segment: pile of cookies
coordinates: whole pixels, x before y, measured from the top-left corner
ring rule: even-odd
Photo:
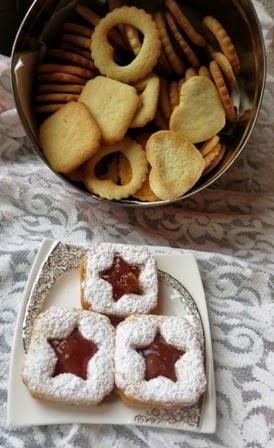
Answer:
[[[204,17],[197,31],[185,13],[175,0],[165,0],[156,12],[151,14],[135,6],[124,6],[120,0],[108,0],[109,11],[101,17],[86,6],[79,4],[75,6],[75,15],[73,21],[64,23],[60,41],[55,48],[48,48],[45,59],[37,68],[37,94],[35,98],[35,111],[41,115],[43,121],[39,133],[41,146],[50,165],[56,172],[61,173],[73,181],[82,183],[91,193],[110,200],[119,200],[132,197],[142,201],[172,200],[180,197],[190,190],[201,178],[215,168],[223,158],[226,150],[221,134],[225,126],[236,123],[239,117],[232,99],[232,91],[237,88],[237,76],[240,70],[240,62],[234,45],[221,23],[211,16]]]
[[[52,306],[35,321],[29,349],[24,364],[22,378],[32,395],[36,398],[77,405],[94,405],[99,403],[114,389],[126,404],[169,408],[191,406],[197,402],[206,389],[206,379],[204,363],[204,348],[196,326],[183,317],[148,314],[154,311],[158,301],[158,284],[156,260],[145,247],[103,243],[87,251],[82,264],[81,293],[81,305],[84,310],[79,308],[71,309]],[[121,320],[117,325],[113,318]]]

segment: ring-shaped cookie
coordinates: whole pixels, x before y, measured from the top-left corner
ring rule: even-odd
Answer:
[[[126,138],[119,143],[101,148],[101,150],[84,165],[85,184],[89,191],[109,200],[126,198],[132,195],[141,188],[148,172],[148,164],[145,153],[140,145],[134,141],[128,138]],[[95,169],[97,164],[106,156],[118,152],[123,153],[130,163],[132,171],[132,177],[128,184],[124,185],[116,185],[111,179],[102,180],[96,177]]]
[[[142,10],[135,7],[125,7],[115,9],[104,17],[97,25],[93,33],[91,46],[92,56],[95,64],[101,73],[109,77],[126,83],[135,82],[143,78],[151,72],[157,61],[160,54],[161,44],[157,28],[151,16]],[[131,25],[140,31],[144,36],[142,47],[135,59],[128,66],[119,66],[114,60],[114,49],[108,41],[108,34],[112,28],[121,24],[126,25]]]

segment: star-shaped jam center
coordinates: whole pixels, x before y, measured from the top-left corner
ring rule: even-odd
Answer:
[[[159,332],[152,343],[146,347],[137,349],[137,352],[142,354],[145,360],[146,369],[145,376],[145,380],[149,380],[155,378],[159,376],[163,376],[168,378],[175,382],[177,381],[175,369],[175,363],[185,352],[182,351],[167,343]]]
[[[48,341],[55,352],[57,360],[52,378],[63,373],[71,373],[85,380],[87,379],[87,368],[89,360],[94,356],[98,349],[95,343],[84,338],[78,329],[76,327],[68,337],[59,339],[49,339]]]
[[[102,279],[106,281],[112,285],[112,289],[113,299],[117,302],[124,294],[133,294],[142,295],[143,291],[139,283],[139,279],[141,268],[137,266],[128,264],[123,258],[116,254],[111,267],[103,271],[99,274]]]

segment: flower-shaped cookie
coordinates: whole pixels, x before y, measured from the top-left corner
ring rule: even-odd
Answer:
[[[151,316],[131,316],[117,326],[116,331],[115,353],[114,357],[115,367],[115,383],[119,393],[124,401],[129,404],[142,404],[163,407],[190,406],[197,402],[207,387],[204,366],[204,358],[196,328],[183,318],[170,316]]]
[[[139,246],[103,243],[91,249],[87,252],[82,264],[82,295],[81,300],[83,308],[91,310],[109,315],[123,317],[136,313],[145,314],[152,310],[157,304],[158,285],[156,261],[146,248]]]
[[[107,317],[92,312],[75,309],[68,309],[57,307],[52,307],[37,318],[34,325],[30,347],[25,359],[22,375],[23,381],[34,397],[49,400],[71,404],[97,404],[113,390],[114,380],[113,361],[114,339],[114,330]]]

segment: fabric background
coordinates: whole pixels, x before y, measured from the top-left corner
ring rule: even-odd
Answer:
[[[90,203],[61,183],[41,162],[29,147],[15,112],[9,78],[9,58],[0,57],[0,281],[1,286],[0,307],[0,447],[11,448],[69,447],[92,448],[212,448],[229,447],[272,448],[274,441],[274,408],[273,404],[274,374],[274,154],[274,79],[273,36],[274,0],[254,1],[263,28],[268,54],[268,72],[264,101],[257,125],[246,150],[230,171],[213,187],[177,205],[150,210],[123,209]],[[69,425],[20,429],[6,427],[6,412],[9,359],[17,313],[21,304],[23,290],[34,258],[41,241],[45,236],[74,243],[92,243],[102,241],[169,246],[193,250],[199,264],[207,298],[212,332],[217,392],[217,433],[210,436],[170,430],[148,429],[140,427],[96,426]]]

